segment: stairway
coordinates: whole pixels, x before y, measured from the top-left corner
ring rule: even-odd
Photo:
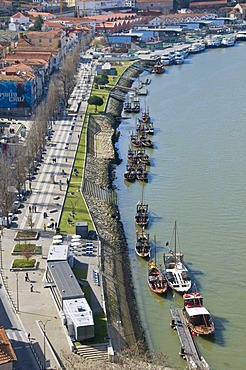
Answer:
[[[86,345],[82,345],[76,346],[76,353],[81,356],[87,359],[98,361],[102,361],[106,362],[109,361],[108,352],[108,343],[100,343],[102,344]]]

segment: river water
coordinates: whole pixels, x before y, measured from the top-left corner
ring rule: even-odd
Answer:
[[[199,290],[203,294],[205,307],[212,313],[216,329],[214,336],[210,339],[196,338],[200,350],[212,369],[217,370],[227,369],[234,370],[245,369],[246,323],[244,316],[246,309],[246,275],[245,271],[246,255],[246,206],[245,202],[246,188],[246,72],[245,67],[246,43],[240,43],[233,47],[224,49],[213,49],[188,57],[183,65],[168,67],[167,72],[160,76],[151,76],[152,82],[148,87],[149,95],[141,100],[142,107],[147,106],[155,126],[154,149],[149,151],[152,162],[149,174],[150,182],[144,186],[144,199],[149,205],[151,217],[148,230],[152,241],[156,238],[157,261],[161,263],[166,241],[171,240],[175,219],[177,223],[180,247],[185,256],[185,261]],[[115,184],[117,188],[119,206],[129,247],[136,296],[142,321],[149,345],[153,350],[167,353],[172,364],[185,368],[185,362],[179,358],[180,344],[177,333],[170,328],[170,306],[173,302],[182,305],[182,298],[169,292],[166,297],[159,297],[151,292],[147,284],[147,261],[138,258],[134,253],[135,229],[134,219],[136,203],[141,200],[142,186],[139,182],[128,185],[123,180],[129,143],[129,133],[134,130],[136,119],[133,115],[131,119],[122,121],[120,128],[121,134],[118,145],[119,154],[123,161],[117,169]]]

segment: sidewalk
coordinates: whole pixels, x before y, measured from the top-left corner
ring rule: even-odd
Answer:
[[[3,273],[5,285],[18,312],[18,316],[24,327],[25,332],[30,334],[30,340],[36,350],[42,367],[44,363],[44,346],[47,362],[46,366],[55,369],[61,368],[52,349],[59,355],[71,352],[71,344],[62,323],[60,312],[56,309],[56,304],[49,289],[44,287],[44,277],[46,266],[46,260],[43,256],[47,256],[54,232],[49,226],[53,223],[59,223],[67,189],[67,179],[69,179],[83,124],[87,103],[82,101],[79,114],[76,119],[69,117],[56,121],[53,127],[53,134],[36,175],[31,184],[32,193],[25,203],[15,222],[14,228],[4,230],[2,238],[2,251]],[[29,282],[25,282],[25,271],[16,273],[10,271],[13,258],[19,258],[10,254],[16,242],[14,238],[18,229],[31,229],[27,225],[27,220],[31,213],[35,228],[40,234],[37,244],[42,246],[42,256],[37,255],[38,269],[34,271],[29,271]],[[88,277],[88,283],[95,289],[94,294],[101,303],[101,289],[97,286],[93,286],[91,266],[97,267],[97,256],[91,260],[83,257],[83,262],[91,264]],[[44,232],[44,222],[48,228]],[[43,218],[46,211],[48,218]],[[61,174],[63,169],[67,175]],[[33,292],[31,292],[31,282],[33,286]],[[55,180],[53,184],[53,175]]]

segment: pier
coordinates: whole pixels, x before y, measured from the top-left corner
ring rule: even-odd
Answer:
[[[172,304],[170,308],[171,314],[173,319],[171,324],[174,329],[177,330],[180,339],[181,345],[181,350],[180,354],[187,362],[189,370],[210,370],[210,367],[206,361],[200,354],[197,346],[194,341],[189,329],[186,324],[182,308],[173,305]]]

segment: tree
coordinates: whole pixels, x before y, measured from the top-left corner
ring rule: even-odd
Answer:
[[[24,245],[23,245],[21,249],[21,255],[27,260],[29,260],[32,256],[34,254],[35,246],[33,244],[29,243],[28,243]]]
[[[97,111],[97,107],[100,106],[104,105],[102,104],[104,103],[102,98],[98,96],[94,95],[95,96],[91,96],[88,100],[88,104],[90,105],[94,105],[95,107],[95,111]]]
[[[2,211],[2,216],[6,216],[7,218],[7,228],[9,228],[10,227],[8,214],[11,212],[14,200],[14,179],[13,170],[14,168],[11,163],[11,159],[9,155],[0,153],[0,174],[1,172],[0,181],[0,208]]]
[[[44,22],[43,18],[39,15],[35,18],[34,24],[32,28],[35,31],[41,31],[42,27],[42,26]]]

